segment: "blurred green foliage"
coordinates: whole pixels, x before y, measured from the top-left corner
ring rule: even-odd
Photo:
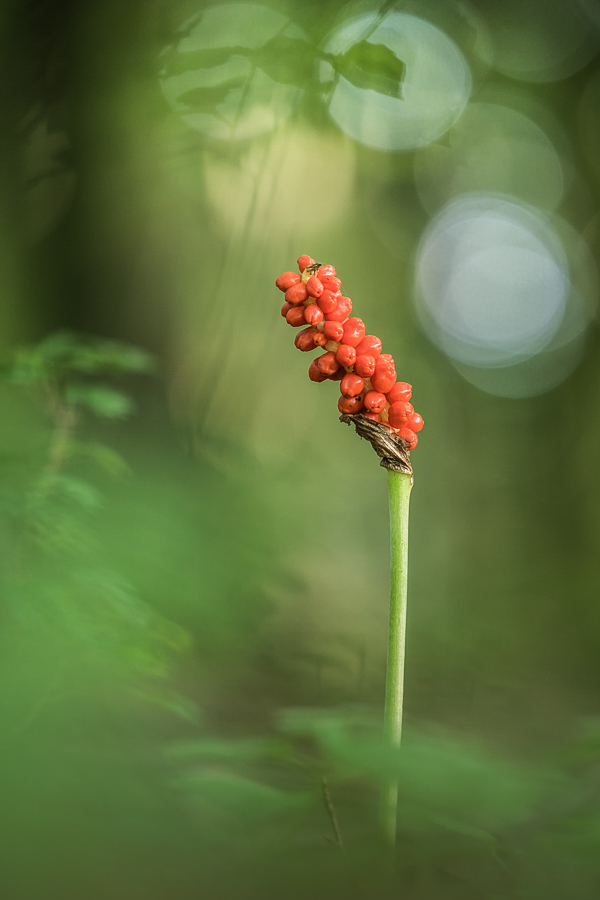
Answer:
[[[2,796],[3,895],[7,900],[255,898],[407,897],[416,900],[596,899],[599,885],[598,587],[600,391],[597,326],[588,328],[577,367],[550,391],[516,400],[479,391],[423,336],[412,302],[415,260],[421,236],[441,202],[471,188],[538,204],[584,240],[598,263],[599,115],[598,18],[592,3],[513,4],[412,2],[380,8],[424,18],[451,39],[464,57],[474,83],[464,120],[420,151],[387,152],[350,138],[329,113],[332,92],[342,79],[369,102],[366,113],[409,107],[413,60],[365,38],[333,54],[329,35],[374,7],[327,2],[249,4],[11,0],[0,11],[3,128],[0,132],[0,415],[4,426],[0,454],[0,789]],[[281,319],[274,278],[302,252],[336,265],[359,314],[397,360],[399,374],[412,383],[427,425],[414,456],[405,743],[398,753],[381,741],[388,574],[385,477],[370,449],[337,421],[335,385],[313,385]],[[377,791],[385,774],[399,776],[400,838],[394,872],[377,836]],[[577,288],[593,295],[593,276]]]

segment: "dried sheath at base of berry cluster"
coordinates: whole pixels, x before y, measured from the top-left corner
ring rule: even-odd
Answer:
[[[295,346],[305,353],[319,348],[325,351],[311,362],[308,373],[311,380],[317,382],[328,380],[339,381],[341,394],[338,405],[343,421],[353,421],[360,435],[371,441],[384,466],[400,471],[411,471],[407,451],[415,448],[418,442],[417,434],[423,427],[423,420],[410,403],[412,388],[410,384],[396,381],[395,363],[391,354],[382,354],[382,343],[378,337],[366,334],[363,320],[351,316],[352,300],[341,293],[341,283],[333,266],[317,264],[311,257],[304,255],[298,259],[299,272],[285,272],[276,279],[276,286],[286,294],[281,314],[292,327],[307,326],[296,334]],[[390,441],[377,438],[379,433],[388,434]],[[367,426],[366,422],[378,423],[376,428]]]

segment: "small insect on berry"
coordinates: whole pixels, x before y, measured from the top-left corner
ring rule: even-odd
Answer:
[[[317,276],[320,279],[329,276],[336,276],[336,270],[334,266],[330,265],[323,265],[318,269]]]
[[[300,283],[301,277],[298,273],[292,272],[285,272],[277,278],[275,284],[282,291],[286,291],[295,284]]]
[[[308,266],[315,265],[315,261],[311,257],[306,255],[303,255],[298,258],[297,262],[299,270],[302,273]]]

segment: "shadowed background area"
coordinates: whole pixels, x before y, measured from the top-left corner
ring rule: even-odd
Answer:
[[[600,248],[600,6],[595,0],[344,3],[199,3],[192,0],[6,0],[0,12],[0,324],[2,441],[0,447],[0,743],[4,898],[147,900],[401,896],[417,900],[598,897],[600,571],[598,256]],[[388,586],[386,476],[370,448],[337,420],[337,384],[308,381],[309,355],[296,351],[274,282],[303,253],[334,266],[368,331],[381,337],[426,424],[413,460],[405,741],[400,756],[381,743]],[[400,778],[399,862],[393,874],[377,839],[377,785],[392,773]]]

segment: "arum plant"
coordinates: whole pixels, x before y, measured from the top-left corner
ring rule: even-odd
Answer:
[[[306,326],[296,334],[295,346],[304,353],[320,348],[323,352],[311,362],[308,373],[311,380],[318,383],[328,380],[339,381],[341,394],[338,404],[342,422],[354,425],[358,434],[370,442],[388,473],[388,484],[390,517],[391,579],[384,726],[385,736],[392,745],[400,745],[402,726],[407,593],[408,535],[409,500],[413,481],[410,453],[417,445],[423,420],[410,403],[412,388],[410,384],[396,380],[395,364],[392,355],[382,353],[382,342],[374,335],[367,335],[362,319],[352,316],[352,300],[341,293],[341,283],[333,266],[317,264],[311,257],[303,255],[298,260],[299,273],[286,271],[276,279],[276,286],[286,294],[281,314],[292,327]],[[398,783],[392,780],[382,786],[380,810],[381,831],[386,841],[393,846],[396,841]]]

